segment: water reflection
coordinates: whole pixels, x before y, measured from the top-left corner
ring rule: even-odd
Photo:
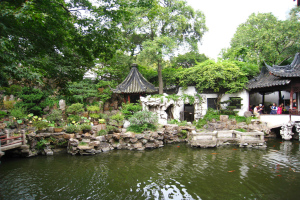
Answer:
[[[50,157],[38,157],[26,159],[14,159],[2,160],[0,167],[0,199],[243,199],[297,199],[299,194],[298,189],[300,185],[300,162],[299,143],[295,141],[284,141],[274,140],[268,142],[268,149],[237,148],[233,146],[229,146],[210,149],[191,148],[184,144],[168,145],[164,148],[140,152],[123,150],[107,152],[96,156],[72,156],[65,154],[61,154]]]

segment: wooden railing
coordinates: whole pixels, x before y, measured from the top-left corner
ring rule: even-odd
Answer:
[[[17,136],[11,135],[14,133],[7,133],[4,135],[0,136],[0,156],[4,155],[4,151],[20,147],[21,146],[26,144],[26,139],[25,132],[24,132],[20,134],[22,135]]]

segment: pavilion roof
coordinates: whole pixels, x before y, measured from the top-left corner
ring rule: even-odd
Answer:
[[[261,71],[260,75],[250,80],[247,86],[248,89],[265,88],[271,87],[278,86],[288,85],[291,81],[291,79],[278,77],[273,75],[269,72],[268,68],[264,66]]]
[[[266,66],[263,66],[260,75],[249,81],[247,88],[250,89],[265,88],[277,86],[282,86],[290,84],[290,83],[294,77],[295,78],[300,77],[300,54],[296,53],[295,57],[291,64],[283,66],[279,66],[275,65],[272,67],[266,64]]]
[[[268,69],[274,76],[283,77],[300,77],[300,54],[298,53],[297,52],[294,58],[294,59],[291,64],[282,66],[279,66],[275,65],[272,67],[266,64],[266,65]]]
[[[138,70],[136,64],[133,64],[131,70],[128,75],[123,82],[116,87],[116,89],[112,89],[113,92],[116,93],[153,93],[157,92],[157,88],[152,84],[148,82]]]

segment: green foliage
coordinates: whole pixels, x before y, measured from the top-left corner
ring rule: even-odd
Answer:
[[[41,116],[43,113],[43,109],[47,106],[43,104],[43,102],[46,98],[48,95],[47,93],[42,91],[39,89],[28,87],[23,87],[21,93],[20,91],[18,97],[22,99],[22,101],[21,102],[17,102],[16,105],[18,107],[22,107],[26,109],[28,113],[32,113],[35,115]]]
[[[236,131],[243,132],[247,132],[245,129],[241,128],[239,129],[235,129]]]
[[[0,119],[2,119],[6,117],[7,115],[7,113],[3,111],[0,110]]]
[[[182,70],[181,72],[176,75],[179,80],[180,86],[186,88],[191,85],[195,85],[197,89],[201,92],[205,90],[212,90],[215,92],[234,93],[244,89],[248,81],[246,74],[241,71],[239,67],[232,62],[228,61],[219,62],[215,63],[213,60],[209,60],[202,63],[198,64],[194,67]]]
[[[82,112],[84,112],[83,106],[84,106],[83,104],[79,103],[75,103],[73,104],[66,109],[66,112],[70,114],[78,114]]]
[[[208,108],[208,109],[203,119],[208,121],[212,121],[210,120],[215,119],[217,121],[219,121],[220,117],[220,112],[211,108]]]
[[[18,85],[13,84],[13,85],[8,86],[10,87],[1,87],[3,88],[0,88],[4,90],[4,94],[7,95],[12,95],[17,96],[18,94],[22,89],[23,88],[19,85]]]
[[[231,47],[223,50],[222,55],[223,59],[240,60],[250,63],[261,65],[265,62],[270,65],[278,65],[284,61],[293,57],[299,50],[299,44],[298,42],[300,35],[299,17],[292,12],[287,20],[280,20],[271,13],[254,13],[250,15],[246,22],[239,25],[235,34],[231,40]]]
[[[33,121],[33,126],[37,128],[39,129],[37,130],[41,130],[48,127],[48,122],[43,120],[39,120],[41,121]]]
[[[82,132],[87,132],[91,131],[92,127],[91,125],[87,124],[84,124],[80,125],[80,130],[84,131]]]
[[[172,61],[172,66],[176,67],[176,68],[180,67],[184,68],[188,68],[192,67],[196,65],[196,63],[200,63],[205,61],[209,59],[203,54],[199,54],[198,52],[191,51],[182,55],[180,54],[176,57],[172,58],[171,63]]]
[[[88,99],[94,97],[100,98],[100,94],[101,94],[99,90],[96,82],[89,79],[85,79],[79,82],[69,82],[68,89],[67,102],[70,103],[83,103],[81,104],[87,103]]]
[[[10,101],[4,101],[3,104],[4,108],[8,110],[9,110],[13,109],[16,102],[17,101],[12,100]]]
[[[114,126],[110,125],[107,125],[106,128],[107,132],[110,133],[111,133],[118,130],[118,128]]]
[[[61,120],[63,116],[62,115],[62,111],[58,109],[53,109],[47,117],[48,122],[49,121],[53,121],[56,122]]]
[[[195,98],[195,97],[190,95],[184,94],[182,96],[184,103],[186,99],[188,99],[190,104],[194,104]]]
[[[76,123],[80,121],[81,120],[80,116],[76,115],[71,115],[67,117],[67,122],[70,123],[76,122],[74,123]]]
[[[61,0],[49,1],[29,1],[21,0],[19,1],[1,1],[0,6],[1,13],[0,20],[1,24],[0,39],[0,58],[1,62],[0,77],[0,84],[8,86],[8,79],[16,79],[22,82],[29,83],[42,83],[47,84],[50,79],[53,84],[48,84],[47,87],[51,87],[64,89],[68,81],[80,80],[88,69],[94,66],[93,62],[94,58],[100,57],[104,60],[108,59],[116,50],[120,48],[123,41],[119,25],[122,19],[131,13],[124,10],[128,6],[127,2],[119,1],[112,3],[107,3],[93,4],[89,1],[78,1],[74,0],[66,1]],[[83,10],[86,15],[82,15],[79,11]]]
[[[116,125],[117,126],[122,126],[125,118],[124,115],[123,115],[119,113],[116,114],[111,116],[110,119],[112,120],[111,123],[112,124]]]
[[[130,131],[136,133],[141,133],[148,130],[154,131],[158,128],[153,124],[144,124],[142,125],[130,125],[127,129],[127,131]]]
[[[130,125],[127,129],[128,131],[132,131],[138,133],[140,133],[146,130],[154,130],[156,129],[156,125],[158,121],[158,118],[156,114],[152,112],[148,111],[140,111],[136,113],[131,117],[129,118],[130,124]]]
[[[242,122],[246,122],[246,117],[242,116],[235,116],[235,118],[237,122],[238,123]]]
[[[168,100],[169,102],[170,100],[171,99],[176,102],[177,101],[179,100],[181,96],[179,95],[173,94],[169,94],[171,95],[165,96]]]
[[[66,133],[76,133],[80,131],[80,128],[76,125],[70,125],[65,128]]]
[[[89,116],[90,117],[95,120],[96,118],[97,120],[100,116],[100,115],[96,113],[93,113],[89,114]]]
[[[89,145],[85,142],[81,142],[77,145],[82,146],[86,146]]]
[[[22,119],[27,117],[26,110],[25,108],[20,107],[16,107],[14,108],[10,111],[10,115],[17,119],[18,120]]]
[[[158,121],[158,117],[155,113],[148,111],[140,111],[136,113],[131,117],[129,119],[131,125],[135,125],[152,124],[156,124]]]
[[[103,130],[98,131],[97,136],[101,136],[109,134],[108,133],[108,131],[103,129]]]
[[[186,130],[182,130],[178,133],[178,137],[182,139],[186,139],[187,137],[187,135],[188,131]]]
[[[207,122],[205,119],[199,119],[197,123],[196,124],[197,129],[198,128],[201,128],[208,123]]]
[[[142,110],[142,106],[138,103],[124,103],[123,102],[121,111],[125,118],[126,119],[128,119],[135,113]]]
[[[87,106],[87,110],[90,112],[95,112],[100,111],[100,107],[98,106]]]
[[[49,142],[49,141],[45,139],[41,139],[43,140],[38,141],[36,145],[36,147],[39,151],[40,150],[44,149]]]
[[[179,126],[187,126],[187,121],[179,121],[175,119],[173,119],[169,121],[166,123],[171,124],[177,124]]]

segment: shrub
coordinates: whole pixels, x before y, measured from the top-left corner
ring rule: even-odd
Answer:
[[[212,119],[216,119],[214,120],[219,121],[220,117],[220,115],[219,111],[215,110],[211,108],[208,108],[207,112],[206,113],[206,114],[203,119],[205,119],[207,121],[211,121]]]
[[[54,111],[53,109],[49,115],[48,115],[47,119],[48,121],[52,121],[56,122],[62,119],[62,111],[58,109],[54,109]]]
[[[83,105],[84,107],[84,105],[80,103],[77,103],[73,104],[67,108],[66,112],[70,114],[78,114],[82,112],[84,112]]]
[[[67,126],[65,130],[67,134],[68,133],[75,133],[80,131],[78,130],[80,130],[78,126],[74,125],[70,125],[68,126]]]
[[[205,119],[199,119],[196,125],[197,128],[201,128],[208,123],[207,122]]]
[[[97,136],[102,136],[107,134],[109,132],[106,130],[100,130],[99,132],[98,130]]]
[[[156,125],[158,121],[158,118],[156,114],[152,112],[148,111],[140,111],[136,113],[130,118],[129,117],[130,125],[127,130],[132,131],[138,133],[140,133],[146,130],[155,130],[156,128],[155,124]]]
[[[100,111],[100,107],[98,106],[87,106],[87,110],[91,112],[93,112]]]
[[[152,124],[156,124],[158,121],[158,117],[155,113],[148,111],[140,111],[136,113],[130,118],[129,119],[129,120],[131,124],[131,125],[135,125]]]
[[[26,109],[28,113],[32,113],[35,115],[41,116],[43,114],[43,110],[46,106],[41,103],[46,99],[46,98],[48,95],[49,94],[45,93],[39,89],[28,87],[24,87],[20,93],[19,94],[19,98],[23,99],[22,100],[21,102],[17,102],[16,105],[16,106],[26,108]]]
[[[84,131],[85,132],[91,131],[92,127],[92,126],[87,124],[83,124],[81,125],[80,126],[80,130]]]
[[[39,121],[35,121],[33,122],[33,126],[39,129],[40,130],[44,128],[47,128],[48,126],[48,122],[43,120]]]
[[[141,133],[147,130],[155,131],[156,130],[156,126],[152,124],[145,124],[141,125],[130,125],[127,129],[127,131],[131,131],[137,133]]]
[[[44,149],[49,142],[47,140],[43,139],[39,141],[38,141],[36,145],[36,147],[39,151],[40,150]]]
[[[81,120],[80,116],[76,115],[71,115],[67,118],[67,122],[70,123],[76,122],[74,123],[76,123],[80,121]]]
[[[125,117],[125,119],[129,119],[133,114],[142,110],[142,106],[138,103],[124,103],[123,102],[121,111],[122,113]]]
[[[4,101],[3,103],[4,107],[6,110],[10,110],[13,109],[16,102],[17,101],[12,101],[14,100],[10,101]]]
[[[123,125],[124,117],[122,114],[118,113],[119,114],[112,115],[110,119],[116,121],[117,124],[115,125],[119,126]]]
[[[108,133],[112,133],[113,131],[117,131],[118,129],[114,126],[108,125],[107,124],[106,129]]]
[[[100,116],[100,115],[96,113],[93,113],[89,114],[90,117],[94,119],[98,119]]]
[[[178,134],[178,136],[182,139],[186,139],[187,137],[187,130],[181,130]]]
[[[14,117],[18,120],[23,119],[21,118],[25,118],[27,117],[26,110],[25,108],[20,107],[16,107],[10,111],[10,115]]]
[[[2,119],[6,117],[7,115],[7,113],[3,111],[0,110],[0,119]]]

